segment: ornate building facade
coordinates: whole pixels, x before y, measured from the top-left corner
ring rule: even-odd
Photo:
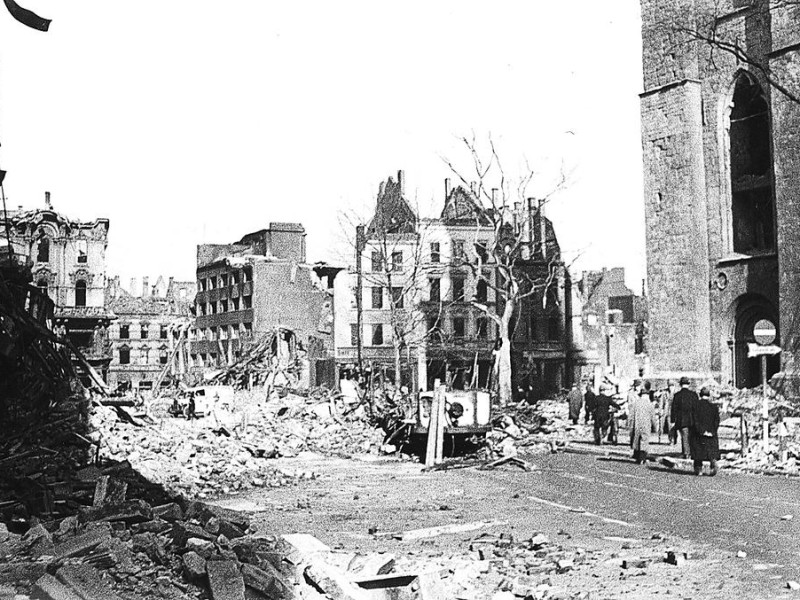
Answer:
[[[49,191],[45,193],[45,208],[32,210],[17,209],[8,212],[8,225],[14,253],[26,259],[31,266],[34,284],[46,291],[55,304],[54,320],[56,333],[66,336],[104,378],[111,359],[111,348],[108,339],[108,329],[115,315],[105,307],[106,255],[109,220],[101,218],[90,222],[73,221],[52,208]]]

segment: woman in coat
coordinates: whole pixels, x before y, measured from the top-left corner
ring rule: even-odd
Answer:
[[[699,401],[694,404],[689,425],[690,433],[690,446],[695,475],[700,475],[702,471],[703,461],[710,461],[710,475],[714,476],[717,472],[717,461],[719,457],[718,429],[720,421],[719,409],[710,401],[711,397],[709,389],[704,387],[700,392]]]
[[[642,387],[638,394],[629,404],[628,408],[629,414],[630,436],[630,443],[633,450],[633,457],[637,464],[646,463],[649,446],[650,435],[654,427],[657,426],[657,419],[655,409],[650,400],[648,392]]]
[[[583,403],[583,397],[576,383],[572,387],[567,397],[569,409],[569,419],[572,421],[573,425],[577,425]]]

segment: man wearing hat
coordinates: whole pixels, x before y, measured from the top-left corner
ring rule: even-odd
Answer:
[[[650,400],[648,389],[640,387],[637,394],[631,398],[628,403],[630,434],[630,443],[633,450],[633,458],[638,465],[646,462],[650,438],[653,428],[657,426],[657,419],[654,407]]]
[[[709,389],[705,387],[700,392],[699,400],[693,405],[690,427],[690,436],[691,452],[695,475],[701,475],[703,461],[710,461],[710,475],[714,476],[717,472],[717,461],[719,456],[718,430],[720,419],[719,411],[716,405],[711,402],[711,395]]]
[[[611,422],[611,416],[610,409],[612,406],[618,409],[621,407],[611,398],[612,388],[609,384],[605,383],[600,385],[600,394],[596,397],[593,410],[594,424],[593,432],[595,444],[601,445],[603,439],[607,436]]]
[[[689,389],[690,382],[688,378],[684,376],[679,381],[681,388],[674,396],[671,409],[670,418],[673,424],[673,428],[680,433],[681,441],[681,450],[683,458],[689,458],[690,452],[690,447],[689,428],[691,424],[693,409],[698,400],[697,394],[693,391]]]

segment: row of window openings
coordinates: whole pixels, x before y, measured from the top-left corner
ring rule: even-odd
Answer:
[[[209,354],[201,353],[199,354],[190,354],[188,367],[205,367],[220,366],[225,363],[224,356],[221,362],[217,353],[211,353]],[[234,360],[237,360],[241,358],[241,351],[238,350],[233,353]]]
[[[234,271],[229,274],[222,274],[218,276],[214,276],[199,279],[199,285],[200,291],[206,291],[231,286],[238,285],[240,281],[239,273]],[[249,270],[245,269],[241,271],[241,282],[246,283],[252,280],[252,276]]]
[[[391,252],[391,260],[388,266],[385,262],[383,253],[379,251],[373,251],[371,258],[371,270],[374,272],[382,272],[385,270],[396,272],[403,272],[403,251]],[[489,262],[488,241],[479,241],[474,244],[474,262],[484,264]],[[452,240],[452,254],[453,260],[462,261],[466,261],[465,240]],[[428,245],[430,250],[429,255],[431,263],[438,263],[442,262],[441,244],[438,242],[432,242]]]
[[[391,335],[385,335],[385,328],[383,324],[375,324],[371,326],[370,346],[380,346],[389,342]],[[454,338],[467,338],[466,318],[462,317],[454,317],[451,321],[451,331]],[[488,339],[489,333],[489,322],[487,318],[483,317],[479,317],[476,321],[475,334],[475,338],[484,340]],[[441,326],[441,320],[433,318],[427,323],[429,335],[433,335],[442,331]],[[351,346],[357,346],[358,342],[358,324],[351,324]]]
[[[50,243],[49,239],[45,238],[40,240],[37,249],[37,262],[44,263],[50,262]],[[84,240],[78,240],[78,252],[77,263],[88,263],[88,243]]]
[[[211,302],[207,303],[203,302],[198,303],[199,316],[204,316],[233,311],[244,310],[252,308],[252,295],[241,296],[241,303],[239,298],[224,299],[217,302]]]
[[[131,355],[130,348],[125,347],[121,347],[118,352],[119,354],[119,364],[131,364]],[[148,348],[144,348],[140,350],[141,360],[141,364],[149,364],[149,357],[150,353]],[[159,353],[159,360],[157,364],[165,365],[168,361],[168,354],[166,350],[161,350]]]
[[[130,339],[130,325],[119,325],[119,339]],[[148,339],[149,337],[150,330],[149,326],[143,324],[140,328],[140,339]],[[165,325],[161,325],[159,331],[159,339],[168,339],[168,327]]]
[[[466,280],[463,278],[453,278],[451,281],[453,302],[466,302]],[[371,309],[384,309],[384,288],[380,286],[371,287]],[[441,279],[429,279],[429,300],[432,302],[441,302]],[[391,287],[390,290],[393,308],[404,308],[404,302],[405,290],[401,287]],[[482,280],[478,280],[476,286],[474,300],[478,302],[487,302],[488,298],[488,285],[486,281]]]
[[[197,341],[210,341],[234,339],[250,337],[252,334],[252,323],[243,323],[237,326],[233,325],[226,327],[212,327],[205,329],[201,329],[197,331]]]
[[[77,307],[85,307],[87,302],[87,286],[86,282],[81,280],[81,281],[76,282],[75,289],[75,300],[74,305]],[[48,289],[48,284],[47,279],[43,278],[37,281],[37,286],[44,292],[46,293]]]

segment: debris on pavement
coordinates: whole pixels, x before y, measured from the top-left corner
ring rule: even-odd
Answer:
[[[335,417],[333,412],[320,412],[317,400],[289,394],[280,400],[264,401],[263,393],[239,391],[234,394],[233,407],[218,407],[200,419],[187,419],[164,416],[158,405],[149,407],[151,416],[134,414],[139,421],[120,419],[120,407],[97,407],[92,414],[92,424],[100,435],[100,455],[113,460],[127,460],[144,476],[174,492],[202,498],[233,493],[254,487],[277,487],[291,484],[297,480],[317,477],[315,473],[275,468],[268,459],[293,456],[306,451],[339,456],[361,453],[377,453],[384,435],[364,419]],[[163,406],[171,402],[165,398]]]

